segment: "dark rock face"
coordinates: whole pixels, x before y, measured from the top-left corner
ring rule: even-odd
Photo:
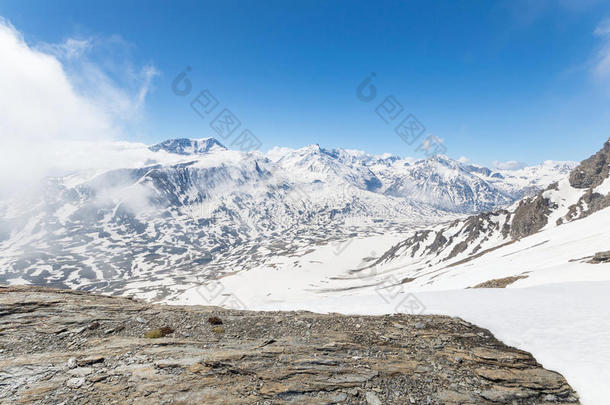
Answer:
[[[584,189],[598,187],[609,176],[610,154],[610,138],[598,153],[585,160],[571,172],[569,179],[571,185],[575,188]]]
[[[510,229],[510,236],[516,239],[528,236],[542,229],[548,222],[548,216],[551,212],[550,202],[539,194],[538,196],[532,199],[528,199],[521,201],[514,213],[512,223]]]
[[[599,263],[609,263],[610,261],[610,251],[606,251],[602,252],[596,252],[594,256],[589,262],[590,263],[598,264]]]
[[[504,345],[486,331],[459,319],[442,316],[391,315],[375,317],[299,312],[258,312],[227,310],[214,307],[179,307],[152,305],[124,298],[95,295],[83,292],[29,287],[0,288],[0,325],[2,332],[0,359],[0,403],[73,404],[97,403],[261,404],[513,404],[578,403],[578,397],[560,374],[542,368],[530,354]],[[222,327],[209,323],[212,316],[222,320]],[[166,334],[150,335],[150,329],[166,330]]]

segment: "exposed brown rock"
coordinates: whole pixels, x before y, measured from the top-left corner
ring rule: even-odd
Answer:
[[[75,404],[173,403],[178,404],[471,404],[513,403],[517,404],[578,403],[577,396],[562,376],[542,368],[530,354],[504,345],[486,331],[459,319],[442,316],[391,315],[378,317],[296,312],[256,312],[227,310],[214,307],[181,307],[152,305],[130,299],[32,287],[0,288],[0,403]],[[170,326],[174,331],[172,335],[155,339],[142,338],[146,329]],[[213,333],[207,320],[214,316],[221,317],[225,333]]]
[[[521,275],[519,276],[513,276],[496,279],[492,279],[476,285],[470,288],[504,288],[518,280],[523,279],[529,277],[526,275]]]
[[[222,320],[218,317],[217,316],[213,316],[208,318],[208,323],[210,323],[212,325],[221,325],[223,324]]]

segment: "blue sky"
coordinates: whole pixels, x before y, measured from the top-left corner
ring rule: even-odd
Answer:
[[[404,114],[413,113],[431,134],[443,140],[449,156],[491,165],[493,161],[517,160],[532,164],[546,159],[581,160],[597,150],[610,135],[610,58],[610,12],[610,2],[589,0],[491,1],[222,1],[207,2],[123,1],[0,1],[0,14],[18,30],[29,44],[59,44],[71,39],[94,42],[88,56],[120,86],[131,87],[129,79],[117,65],[136,71],[149,67],[156,71],[146,95],[142,119],[124,138],[150,143],[173,137],[206,137],[215,135],[208,122],[192,112],[188,102],[200,90],[207,89],[262,141],[264,151],[274,146],[300,147],[314,142],[326,147],[356,148],[375,153],[389,152],[403,156],[421,156],[415,145],[406,145],[393,131],[394,124],[385,124],[375,113],[376,106],[391,94],[404,106]],[[171,91],[172,80],[187,66],[191,67],[188,77],[193,87],[193,94],[180,98]],[[356,87],[373,71],[377,98],[367,104],[356,98]]]

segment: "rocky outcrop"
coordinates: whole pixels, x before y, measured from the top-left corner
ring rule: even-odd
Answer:
[[[604,145],[602,149],[594,155],[584,161],[570,173],[569,181],[572,187],[580,189],[594,188],[600,185],[609,176],[610,158],[610,138]]]
[[[602,252],[597,252],[589,262],[590,263],[596,264],[601,263],[610,263],[610,251],[606,251]]]
[[[440,259],[444,261],[449,260],[470,248],[473,255],[482,249],[482,244],[487,241],[490,235],[499,230],[505,239],[508,234],[508,227],[497,222],[499,216],[510,217],[510,213],[505,210],[499,210],[493,213],[483,213],[471,216],[463,220],[456,220],[444,227],[434,230],[423,230],[417,231],[409,238],[395,245],[369,266],[373,266],[390,261],[406,253],[410,257],[429,255],[435,257],[450,248],[449,254]],[[427,239],[432,242],[426,244]],[[459,238],[461,242],[455,242]]]
[[[548,222],[548,216],[551,212],[552,206],[548,199],[544,198],[541,193],[537,197],[523,200],[519,204],[514,212],[512,222],[510,226],[510,236],[515,239],[523,238],[537,232],[545,226]]]
[[[580,219],[588,216],[604,208],[610,207],[610,194],[604,196],[604,195],[594,192],[593,189],[588,189],[582,196],[577,203],[570,206],[566,215],[564,217],[557,219],[557,225],[577,219]]]
[[[527,404],[578,403],[578,397],[560,374],[543,369],[530,354],[504,345],[486,331],[459,319],[442,316],[389,315],[381,317],[326,315],[303,312],[255,312],[228,310],[215,307],[178,307],[153,305],[125,298],[101,296],[82,292],[31,287],[0,288],[0,403],[73,404],[97,403],[114,404],[135,403],[216,404],[491,404],[504,403]]]
[[[528,277],[527,275],[521,275],[519,276],[512,276],[496,279],[489,280],[478,284],[470,288],[505,288],[509,285],[521,279],[524,279]]]

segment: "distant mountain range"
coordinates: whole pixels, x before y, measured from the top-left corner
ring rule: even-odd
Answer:
[[[171,139],[149,148],[150,157],[143,167],[114,169],[95,173],[77,173],[64,177],[46,179],[42,191],[0,202],[0,282],[42,284],[124,294],[135,293],[156,300],[206,279],[260,265],[278,255],[290,255],[309,247],[343,241],[356,237],[402,232],[508,206],[524,196],[531,196],[569,174],[576,162],[549,162],[515,171],[495,170],[480,166],[461,163],[441,155],[422,160],[404,159],[389,155],[376,156],[353,150],[327,149],[312,145],[296,150],[284,149],[267,154],[230,151],[214,138],[196,140]]]
[[[455,258],[466,260],[502,245],[515,242],[543,230],[552,230],[560,226],[588,216],[599,211],[610,207],[610,180],[609,176],[610,158],[610,139],[600,151],[576,167],[566,176],[558,182],[553,183],[535,195],[522,199],[512,207],[468,217],[435,229],[420,231],[391,250],[381,257],[378,262],[386,262],[400,255],[408,255],[412,257],[427,257],[426,264],[448,261]]]
[[[519,286],[529,286],[563,281],[606,280],[610,254],[610,139],[600,151],[584,161],[560,179],[532,195],[525,196],[508,207],[463,217],[432,226],[406,232],[403,238],[389,248],[363,253],[363,259],[358,265],[340,269],[321,268],[309,276],[309,282],[305,285],[291,284],[291,294],[297,296],[311,292],[315,294],[365,294],[367,290],[400,291],[448,290],[476,287],[503,287],[515,283]],[[259,271],[241,278],[239,282],[246,285],[252,284],[248,277],[260,277],[264,267]],[[572,166],[547,162],[536,171],[551,167],[563,169]],[[237,282],[227,281],[231,285],[236,286],[236,294],[246,295]],[[309,261],[309,256],[304,255],[297,264]],[[437,158],[427,161],[426,165],[438,162]],[[500,184],[507,186],[505,173],[503,178]],[[532,173],[531,167],[518,172]],[[284,260],[282,271],[290,267]],[[489,178],[495,175],[484,173]],[[376,241],[371,238],[369,245]],[[281,291],[281,285],[275,289]]]

